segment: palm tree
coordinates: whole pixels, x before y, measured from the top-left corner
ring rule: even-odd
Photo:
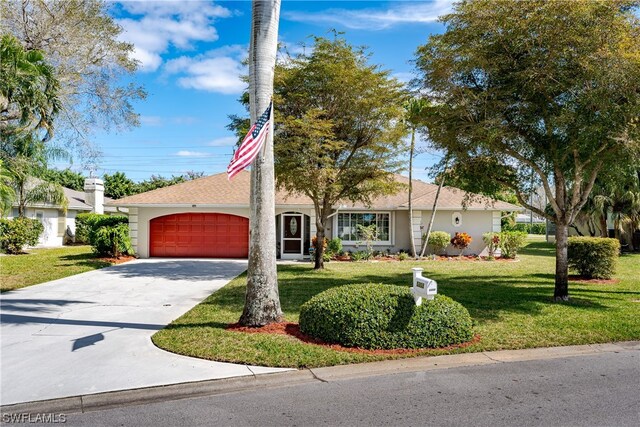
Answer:
[[[420,126],[424,115],[430,103],[425,98],[412,98],[405,106],[405,121],[411,133],[410,149],[409,154],[409,181],[408,196],[409,234],[411,243],[410,250],[410,255],[415,258],[419,257],[416,251],[413,227],[413,214],[412,191],[413,188],[412,181],[413,159],[415,155],[415,136],[416,132]]]
[[[282,313],[279,298],[276,264],[275,185],[273,146],[273,124],[262,151],[255,160],[251,168],[250,225],[251,225],[245,306],[239,323],[245,326],[261,326],[282,320]],[[277,51],[277,41],[280,5],[280,0],[254,0],[252,10],[252,24],[250,44],[249,65],[250,85],[249,90],[251,123],[255,123],[260,115],[265,111],[272,99],[274,71]],[[273,123],[273,108],[270,119]]]
[[[10,210],[15,199],[15,192],[12,186],[13,177],[9,172],[2,159],[0,159],[0,217],[5,217]]]
[[[9,136],[0,143],[0,159],[5,166],[6,170],[4,174],[7,185],[11,187],[14,193],[13,198],[17,204],[19,217],[25,217],[27,206],[36,204],[47,203],[60,206],[66,210],[67,202],[62,186],[56,183],[52,183],[38,178],[46,169],[48,160],[68,158],[68,154],[65,150],[55,147],[47,146],[46,143],[32,134],[28,134],[24,136]]]
[[[53,119],[60,110],[60,101],[58,97],[59,83],[54,74],[54,69],[45,62],[42,52],[35,50],[25,50],[16,38],[7,34],[0,37],[0,137],[5,138],[9,136],[37,130],[44,130],[44,141],[49,140],[53,134]]]

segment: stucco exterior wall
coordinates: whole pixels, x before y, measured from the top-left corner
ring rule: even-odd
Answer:
[[[432,231],[444,231],[450,233],[452,237],[457,232],[465,232],[471,236],[472,242],[469,247],[465,250],[464,254],[484,254],[486,247],[482,240],[482,234],[492,231],[500,232],[499,212],[495,211],[497,214],[497,226],[496,224],[494,211],[484,211],[458,210],[456,211],[437,211],[434,221]],[[431,216],[431,211],[422,211],[422,222],[425,233]],[[454,226],[452,221],[454,213],[459,214],[461,219],[459,226]],[[447,253],[453,255],[457,255],[460,251],[450,246],[447,249]]]
[[[133,248],[137,255],[142,258],[149,258],[149,242],[150,221],[154,218],[166,215],[192,212],[195,213],[201,212],[229,214],[249,218],[250,212],[248,208],[222,207],[198,207],[194,208],[180,207],[140,207],[136,208],[129,208],[129,219],[130,235]],[[276,208],[276,215],[288,212],[296,212],[305,214],[311,216],[310,227],[312,235],[315,235],[316,228],[315,223],[315,215],[312,209],[302,209],[290,207]]]

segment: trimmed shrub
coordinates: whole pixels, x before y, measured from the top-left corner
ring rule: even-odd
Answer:
[[[118,257],[124,254],[132,254],[133,252],[129,236],[129,229],[128,224],[120,223],[116,225],[98,227],[96,230],[91,232],[91,243],[95,251],[100,255]]]
[[[434,231],[430,233],[428,241],[428,245],[432,247],[435,254],[443,253],[449,244],[452,236],[448,233],[443,231]],[[424,241],[425,236],[423,236]]]
[[[581,276],[588,278],[609,279],[614,275],[620,250],[620,244],[618,240],[613,238],[587,237],[570,237],[568,243],[568,253],[569,267],[578,271]]]
[[[490,232],[488,233],[484,233],[482,237],[484,242],[487,247],[488,256],[492,259],[495,257],[495,253],[499,247],[500,243],[500,233]]]
[[[422,306],[416,306],[409,288],[405,287],[380,284],[356,284],[332,288],[317,295],[302,305],[299,319],[301,332],[330,343],[338,343],[345,346],[372,349],[415,348],[436,348],[469,341],[473,337],[472,320],[467,310],[462,305],[443,295],[436,295],[434,300],[429,301],[423,300]]]
[[[504,231],[519,231],[524,232],[528,234],[532,234],[543,235],[546,233],[546,228],[545,223],[532,223],[534,224],[526,223],[514,223],[512,224],[507,224],[502,227]]]
[[[531,225],[530,234],[541,235],[545,235],[546,233],[546,224],[544,223],[535,223]]]
[[[343,247],[342,240],[338,237],[336,237],[328,241],[326,252],[330,254],[331,255],[340,255],[343,251]]]
[[[0,219],[0,246],[5,253],[12,254],[20,254],[26,245],[33,246],[37,245],[39,237],[44,232],[44,226],[39,220],[19,217],[12,219]]]
[[[524,245],[526,241],[527,237],[527,233],[520,231],[505,231],[500,234],[500,243],[501,253],[502,257],[507,258],[516,258],[518,252]]]
[[[398,257],[397,255],[399,261],[404,261],[408,259],[409,258],[409,254],[403,251],[402,251],[398,253]]]
[[[123,215],[107,215],[90,213],[76,215],[76,241],[90,244],[98,255],[118,257],[123,254],[133,254],[133,250],[130,241],[128,223],[128,217]]]

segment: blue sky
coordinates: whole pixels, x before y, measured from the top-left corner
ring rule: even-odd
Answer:
[[[102,153],[95,175],[120,171],[137,181],[145,179],[153,174],[167,176],[178,175],[190,170],[210,174],[224,171],[231,157],[235,140],[225,128],[228,114],[243,114],[243,109],[237,101],[245,85],[239,79],[246,71],[241,62],[247,54],[250,31],[251,1],[218,2],[183,0],[179,2],[165,1],[135,1],[113,2],[111,14],[125,30],[121,37],[136,46],[134,57],[142,63],[134,79],[148,91],[147,99],[136,104],[136,110],[141,116],[141,127],[118,133],[97,133],[93,139]],[[290,1],[284,0],[281,9],[279,39],[293,54],[312,42],[311,35],[328,35],[331,29],[345,32],[344,36],[351,44],[368,46],[372,54],[371,62],[391,71],[399,79],[405,81],[411,77],[412,67],[410,63],[417,46],[424,44],[430,34],[444,31],[435,18],[450,9],[450,0],[436,0],[429,2],[392,2]],[[418,178],[429,180],[425,168],[439,158],[426,152],[416,158],[414,173]],[[71,169],[82,171],[77,159]]]

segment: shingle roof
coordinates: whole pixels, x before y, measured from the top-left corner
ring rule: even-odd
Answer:
[[[250,194],[250,172],[244,170],[229,181],[225,172],[127,197],[110,202],[109,205],[126,207],[167,206],[173,205],[180,206],[248,206]],[[414,209],[431,210],[438,186],[417,180],[413,180],[413,193]],[[456,209],[461,209],[466,192],[452,187],[443,187],[438,204],[438,208],[447,210]],[[377,198],[370,208],[381,209],[407,209],[408,187],[395,194]],[[494,201],[486,197],[475,195],[467,205],[468,209],[522,210],[517,206],[499,201]],[[281,191],[276,191],[276,205],[283,206],[313,206],[312,202],[308,197],[301,195],[294,195]],[[397,180],[402,183],[407,184],[409,179],[397,174]],[[353,208],[368,208],[362,204],[346,204]]]

